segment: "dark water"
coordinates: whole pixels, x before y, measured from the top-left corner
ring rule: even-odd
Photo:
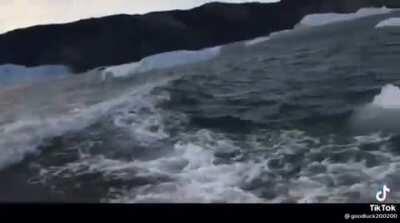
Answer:
[[[124,81],[113,81],[107,86],[78,85],[83,93],[71,94],[71,98],[83,97],[90,105],[99,103],[91,99],[101,94],[102,101],[109,102],[118,95],[125,95],[124,101],[99,112],[95,109],[96,118],[83,127],[44,137],[23,160],[0,171],[0,200],[11,201],[115,202],[373,202],[378,189],[385,184],[391,188],[390,200],[400,200],[400,132],[397,109],[391,109],[389,116],[384,109],[376,109],[372,119],[359,118],[385,85],[398,83],[400,66],[400,28],[377,30],[373,27],[386,17],[400,16],[400,13],[384,16],[375,16],[355,21],[290,32],[263,43],[247,47],[239,43],[224,48],[221,56],[209,62],[149,73],[138,82],[137,77]],[[65,91],[74,92],[79,81],[72,81]],[[165,75],[170,79],[164,84],[153,84]],[[149,88],[139,89],[140,83],[151,84]],[[135,94],[126,94],[131,88],[138,90]],[[34,134],[36,130],[33,126],[26,134]]]

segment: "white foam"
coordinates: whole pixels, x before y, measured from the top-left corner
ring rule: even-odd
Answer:
[[[0,65],[0,87],[5,86],[9,87],[14,85],[21,84],[29,83],[51,79],[62,77],[69,75],[71,72],[69,68],[63,65],[47,65],[32,67],[28,67],[19,65],[9,64]]]
[[[203,203],[216,202],[261,202],[262,200],[253,194],[240,188],[240,182],[250,173],[253,168],[258,166],[253,163],[249,163],[215,164],[215,159],[214,152],[222,148],[228,144],[232,146],[230,141],[226,141],[226,139],[220,139],[210,131],[204,130],[200,130],[195,135],[195,137],[191,136],[192,141],[187,143],[185,139],[176,143],[174,147],[173,156],[169,156],[146,162],[135,162],[138,167],[143,168],[151,175],[157,174],[166,175],[173,178],[175,182],[167,182],[154,185],[148,185],[130,190],[126,191],[121,195],[107,200],[110,202],[125,202],[129,203],[134,202],[199,202]],[[179,166],[178,170],[175,168]]]
[[[299,26],[319,26],[340,22],[349,21],[365,17],[376,15],[386,14],[391,12],[394,10],[384,7],[380,8],[363,8],[354,13],[329,13],[311,14],[306,16],[300,21]]]
[[[162,122],[162,116],[155,106],[155,105],[161,101],[168,100],[168,96],[160,98],[155,99],[151,97],[147,97],[143,96],[142,98],[137,98],[134,103],[127,106],[121,111],[114,115],[113,120],[114,125],[121,128],[128,129],[131,135],[130,138],[137,139],[135,142],[140,144],[144,146],[148,146],[150,144],[155,141],[161,140],[169,137],[169,135],[164,129]]]
[[[233,146],[232,142],[207,130],[201,130],[192,135],[186,135],[173,145],[171,153],[155,159],[142,161],[138,160],[131,161],[110,159],[100,155],[95,156],[91,155],[85,156],[75,162],[68,163],[64,166],[43,168],[36,182],[43,182],[54,177],[76,177],[93,173],[101,173],[106,179],[130,180],[138,177],[155,180],[143,186],[110,188],[110,195],[104,198],[103,202],[134,203],[161,202],[173,202],[177,203],[192,202],[208,203],[213,202],[262,202],[262,200],[252,193],[241,188],[241,181],[252,178],[252,175],[259,175],[259,171],[264,167],[252,162],[237,162],[230,164],[215,164],[215,152],[227,146]],[[166,178],[170,180],[165,181],[161,180]]]
[[[209,60],[219,55],[221,47],[217,46],[218,47],[207,48],[202,50],[196,51],[192,51],[184,50],[174,51],[153,55],[145,58],[138,62],[130,63],[116,66],[112,66],[107,68],[103,71],[103,79],[106,79],[110,77],[120,78],[121,77],[126,77],[138,73],[146,72],[148,71],[174,67],[176,66],[196,63]]]
[[[383,87],[379,95],[375,96],[374,101],[373,99],[372,105],[380,107],[386,109],[400,109],[400,88],[391,84],[388,84]]]
[[[163,158],[147,162],[135,163],[140,167],[147,170],[151,173],[164,174],[174,178],[177,182],[169,182],[156,185],[148,185],[128,191],[108,200],[112,202],[247,202],[284,202],[288,200],[301,203],[314,202],[348,202],[355,198],[351,198],[350,193],[360,193],[360,199],[364,201],[372,201],[375,190],[379,185],[399,169],[399,157],[390,157],[390,152],[383,150],[377,150],[379,156],[389,155],[390,160],[371,167],[366,166],[366,161],[335,162],[328,159],[331,155],[329,151],[334,148],[360,152],[361,144],[373,142],[385,143],[389,138],[374,134],[370,136],[357,137],[353,143],[341,145],[327,144],[300,131],[283,131],[271,148],[263,148],[272,150],[268,157],[260,157],[260,160],[254,159],[250,161],[236,162],[229,164],[215,164],[215,157],[214,152],[229,145],[234,146],[233,142],[209,131],[202,130],[196,133],[195,140],[186,143],[180,142],[175,145],[176,156],[172,158]],[[305,157],[303,161],[301,171],[297,174],[286,179],[284,177],[276,176],[265,177],[265,173],[277,173],[278,170],[270,169],[268,163],[270,159],[283,157],[287,154],[304,153]],[[244,190],[239,186],[245,183],[250,183],[254,180],[259,181],[274,182],[267,190],[275,192],[275,197],[271,199],[264,199],[249,191]],[[180,171],[174,172],[170,171],[171,163],[184,163]],[[315,154],[323,154],[327,156],[324,160],[308,163]],[[294,168],[293,163],[287,163],[279,170],[289,172]],[[315,166],[320,166],[325,170],[317,174],[311,170]],[[358,180],[354,183],[345,181],[346,177]],[[335,182],[335,186],[328,186],[329,179]],[[359,179],[366,179],[360,182]]]
[[[288,197],[296,202],[303,203],[337,202],[341,203],[352,202],[370,202],[375,200],[374,194],[381,183],[386,182],[399,170],[400,156],[395,156],[385,147],[390,139],[390,136],[374,133],[373,134],[354,137],[354,141],[342,144],[319,142],[318,138],[313,141],[317,144],[311,145],[302,145],[303,140],[308,141],[308,137],[301,139],[289,139],[290,144],[294,143],[308,150],[304,154],[305,158],[305,162],[297,176],[289,178],[284,184],[288,189],[288,193],[279,195],[274,201],[284,201]],[[375,144],[378,145],[375,151],[363,151],[362,145]],[[376,165],[367,165],[368,160],[371,156],[376,158]],[[323,155],[323,160],[314,160],[311,158],[317,154]],[[343,154],[344,160],[335,160],[336,154]],[[285,145],[287,140],[284,136],[282,144]],[[319,171],[315,172],[314,167],[321,167]],[[281,148],[279,149],[276,155],[281,154]],[[399,195],[391,194],[393,198]],[[358,155],[362,155],[362,158],[357,158]],[[394,189],[397,185],[391,185]],[[382,158],[387,156],[387,160]]]
[[[207,130],[200,130],[196,132],[184,134],[175,144],[171,153],[151,160],[120,160],[112,159],[99,155],[87,155],[76,161],[59,167],[53,166],[42,170],[40,180],[47,180],[53,177],[72,178],[95,173],[99,173],[108,180],[126,181],[146,178],[149,182],[144,185],[128,186],[117,186],[110,188],[109,193],[102,201],[122,203],[173,202],[181,203],[192,202],[208,203],[213,202],[245,202],[249,203],[262,202],[272,203],[281,202],[370,202],[374,200],[374,194],[382,182],[388,182],[391,188],[397,192],[393,177],[400,169],[400,156],[394,156],[385,146],[391,138],[380,134],[365,135],[356,137],[348,143],[338,144],[309,136],[299,130],[283,131],[277,134],[273,133],[272,138],[257,134],[255,141],[254,148],[249,143],[245,150],[255,154],[251,159],[225,163],[217,163],[215,153],[227,147],[237,147],[234,142],[223,135]],[[362,145],[372,143],[380,146],[373,151],[362,151]],[[271,167],[268,162],[274,159],[281,159],[284,165],[280,167]],[[366,152],[378,159],[375,165],[367,165],[368,156],[363,156]],[[298,154],[298,160],[289,162],[286,158]],[[257,190],[264,191],[272,197],[265,199]],[[336,154],[344,155],[343,160],[335,160]],[[392,193],[391,198],[398,198],[400,193]],[[287,176],[291,172],[301,166],[297,173]],[[253,189],[244,189],[246,185],[254,185]],[[361,154],[361,159],[356,157]]]
[[[381,21],[374,27],[380,29],[378,28],[391,27],[399,27],[400,25],[400,18],[393,18],[395,17],[391,18]]]

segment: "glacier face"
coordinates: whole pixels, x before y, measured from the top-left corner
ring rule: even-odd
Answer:
[[[386,19],[378,23],[378,24],[374,27],[380,29],[378,28],[391,27],[400,27],[400,18],[396,17],[394,17],[392,18]]]
[[[375,97],[372,104],[376,106],[377,106],[388,109],[400,109],[400,88],[392,84],[388,84],[383,87],[380,94]]]
[[[385,8],[387,7],[383,7],[381,8],[363,8],[354,13],[329,13],[311,14],[304,17],[300,22],[298,26],[306,27],[319,26],[335,23],[340,22],[348,21],[365,17],[376,15],[380,15],[389,13],[393,11],[393,9]]]
[[[146,72],[154,70],[169,68],[181,65],[191,64],[195,63],[209,60],[219,55],[221,47],[217,45],[217,47],[208,48],[196,51],[192,51],[184,50],[174,51],[153,55],[145,58],[138,62],[129,63],[121,65],[108,67],[103,71],[103,78],[104,80],[110,77],[118,78],[127,77],[134,74]]]

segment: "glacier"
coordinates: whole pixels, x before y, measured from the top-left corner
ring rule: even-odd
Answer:
[[[114,78],[120,78],[127,77],[134,74],[138,73],[142,73],[154,70],[169,68],[181,65],[186,65],[209,60],[219,55],[220,54],[221,46],[215,46],[217,47],[207,48],[196,51],[182,50],[163,53],[150,56],[143,59],[138,62],[129,63],[115,66],[111,66],[104,69],[102,73],[102,79],[105,80],[111,77]]]
[[[298,26],[302,27],[306,27],[321,26],[339,22],[349,21],[357,19],[375,15],[380,15],[390,13],[394,10],[386,7],[381,7],[383,8],[363,8],[354,13],[327,13],[311,14],[306,16],[302,19],[298,25]]]
[[[380,29],[378,28],[391,27],[399,27],[400,25],[400,18],[398,18],[392,17],[394,18],[389,18],[382,21],[378,23],[378,24],[374,27]]]
[[[400,109],[400,88],[392,84],[388,84],[383,87],[380,94],[376,96],[375,97],[372,103],[373,105],[386,109]]]

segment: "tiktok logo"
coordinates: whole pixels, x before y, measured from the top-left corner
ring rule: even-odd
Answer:
[[[387,196],[390,191],[390,188],[389,188],[385,185],[384,184],[382,190],[378,190],[378,192],[376,194],[376,199],[380,202],[384,202],[386,200]]]

